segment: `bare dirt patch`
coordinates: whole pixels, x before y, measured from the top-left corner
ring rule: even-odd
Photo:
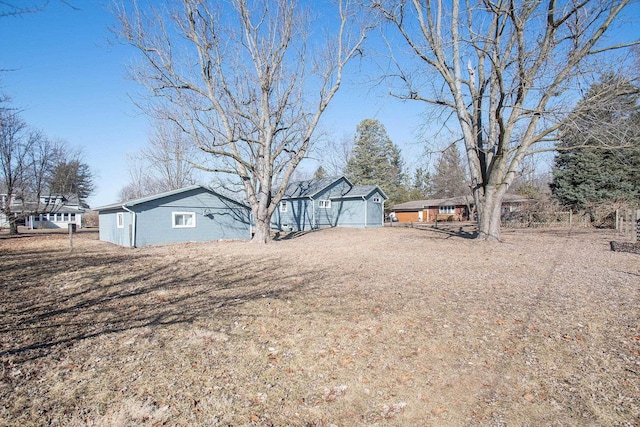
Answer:
[[[130,250],[98,241],[95,233],[78,233],[70,253],[66,234],[53,233],[0,240],[0,425],[134,426],[183,425],[397,426],[404,425],[637,425],[640,415],[640,263],[636,254],[611,252],[609,242],[616,236],[602,231],[504,231],[504,243],[494,244],[468,239],[468,232],[397,227],[367,230],[330,229],[276,242],[264,247],[242,242],[170,245]]]

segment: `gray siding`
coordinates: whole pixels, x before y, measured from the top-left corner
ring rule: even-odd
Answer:
[[[204,189],[199,188],[188,191],[134,205],[129,207],[135,214],[135,227],[130,227],[133,215],[126,211],[124,215],[124,228],[118,229],[116,225],[117,210],[100,212],[100,239],[125,246],[130,246],[129,230],[135,228],[135,246],[139,247],[157,244],[180,242],[200,242],[227,239],[251,239],[250,210],[245,206],[215,194]],[[175,212],[194,213],[195,227],[177,228],[173,226],[173,216]]]
[[[286,230],[290,229],[294,231],[308,231],[313,229],[313,207],[310,199],[291,199],[282,201],[287,203],[287,212],[281,212],[279,204],[272,218],[272,227],[277,229]]]
[[[121,209],[122,210],[112,210],[103,212],[99,212],[99,238],[100,240],[109,242],[124,246],[131,246],[132,218],[132,214]],[[123,220],[123,228],[117,228],[117,214],[122,212]]]
[[[283,199],[287,204],[287,212],[281,212],[279,205],[274,214],[271,221],[272,228],[283,230],[304,231],[320,228],[325,228],[341,226],[346,227],[378,227],[383,225],[383,203],[374,203],[373,198],[378,197],[383,201],[383,195],[376,191],[368,195],[366,199],[362,197],[349,197],[343,198],[352,188],[346,179],[340,179],[322,191],[314,195],[312,200],[310,197]],[[323,200],[331,200],[331,208],[320,208],[318,203]]]

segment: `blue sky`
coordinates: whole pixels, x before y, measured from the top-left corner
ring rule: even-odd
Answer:
[[[126,78],[126,67],[135,57],[134,49],[112,42],[114,37],[108,29],[116,24],[107,7],[111,0],[72,0],[73,8],[61,1],[51,0],[44,11],[13,17],[3,17],[0,21],[0,69],[7,70],[0,73],[0,91],[12,98],[13,106],[23,109],[22,117],[31,126],[41,130],[51,138],[66,141],[71,148],[80,148],[96,176],[96,191],[88,203],[94,207],[116,202],[120,191],[128,182],[126,155],[144,147],[150,133],[148,121],[135,107],[129,97],[140,89],[136,83]],[[342,87],[324,115],[320,128],[334,140],[352,137],[359,122],[366,118],[376,118],[384,124],[391,138],[401,149],[407,168],[412,169],[425,163],[425,142],[442,147],[447,141],[431,141],[422,128],[425,122],[425,105],[417,102],[403,103],[389,96],[384,85],[373,88],[365,80],[376,71],[365,61],[361,63],[353,62]],[[636,3],[627,13],[626,19],[612,36],[625,39],[635,31],[640,5]],[[317,164],[311,161],[301,164],[303,172],[312,173]]]
[[[72,148],[81,148],[85,159],[96,175],[96,191],[88,202],[93,208],[117,201],[119,191],[129,180],[125,154],[134,152],[146,143],[149,133],[148,121],[134,106],[129,97],[138,89],[137,83],[127,79],[125,65],[135,57],[132,49],[110,41],[113,37],[109,30],[115,23],[105,1],[72,1],[78,11],[61,2],[51,1],[43,12],[12,17],[3,17],[0,27],[0,68],[9,70],[0,75],[1,91],[10,97],[14,106],[24,109],[21,117],[31,126],[41,130],[51,138],[63,140]],[[379,94],[384,90],[372,91],[368,85],[355,83],[352,75],[346,81],[323,119],[322,128],[337,140],[354,133],[358,123],[365,118],[377,118],[385,125],[391,138],[402,150],[408,166],[414,166],[423,149],[417,137],[422,107],[415,104],[409,105]],[[306,168],[316,168],[310,161]]]

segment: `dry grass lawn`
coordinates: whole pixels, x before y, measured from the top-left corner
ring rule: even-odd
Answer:
[[[504,231],[504,244],[491,244],[442,230],[393,227],[367,230],[330,229],[276,242],[265,247],[242,242],[192,243],[127,250],[98,240],[95,233],[77,233],[70,253],[66,234],[40,234],[0,239],[0,426],[438,426],[568,426],[640,426],[640,255],[610,251],[611,233],[591,230]]]

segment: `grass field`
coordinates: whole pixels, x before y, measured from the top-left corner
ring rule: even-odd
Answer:
[[[611,232],[591,230],[504,230],[502,244],[470,240],[464,231],[393,227],[367,230],[329,229],[262,246],[241,242],[195,243],[128,249],[97,241],[97,232],[76,233],[70,252],[66,233],[43,233],[0,238],[0,426],[370,426],[568,426],[639,426],[640,421],[640,255],[610,251]]]

